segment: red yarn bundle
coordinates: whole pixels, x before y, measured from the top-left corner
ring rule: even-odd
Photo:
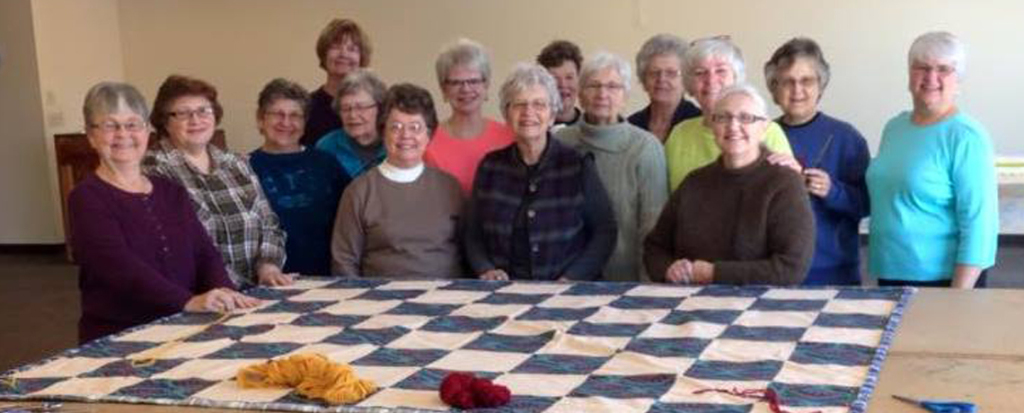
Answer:
[[[473,374],[454,372],[448,374],[442,382],[439,390],[441,399],[450,406],[464,409],[497,407],[507,404],[510,400],[512,392],[505,386],[493,384],[489,379],[475,377]]]

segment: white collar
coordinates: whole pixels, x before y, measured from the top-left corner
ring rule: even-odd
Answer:
[[[386,160],[380,164],[379,163],[378,169],[384,177],[394,182],[401,183],[409,183],[414,181],[421,176],[425,168],[422,162],[416,166],[409,168],[401,168],[388,163]]]

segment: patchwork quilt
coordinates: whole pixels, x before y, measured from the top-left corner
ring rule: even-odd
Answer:
[[[491,412],[698,412],[735,413],[770,412],[767,403],[712,389],[742,391],[773,390],[784,410],[795,413],[864,412],[902,311],[914,290],[909,288],[846,288],[694,287],[623,283],[550,283],[461,280],[410,280],[304,278],[291,287],[250,289],[249,293],[266,301],[260,307],[223,318],[216,314],[181,313],[87,344],[38,363],[0,374],[0,400],[58,400],[204,406],[259,410],[362,412],[416,412],[449,410],[437,395],[440,382],[451,371],[471,372],[511,388],[512,402]],[[302,352],[314,352],[353,366],[357,376],[375,381],[381,388],[354,406],[331,406],[301,397],[289,388],[240,389],[233,376],[245,366]],[[152,357],[154,363],[138,367],[130,359]]]

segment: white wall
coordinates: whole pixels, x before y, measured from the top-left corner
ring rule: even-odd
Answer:
[[[53,219],[57,224],[56,235],[51,242],[62,242],[61,208],[57,203],[59,199],[59,189],[56,171],[53,136],[57,134],[83,131],[82,101],[89,88],[100,81],[123,81],[124,77],[117,0],[32,0],[32,12],[39,82],[37,93],[41,96],[44,121],[44,141],[48,160],[47,173],[41,175],[50,191]]]
[[[43,121],[30,0],[0,0],[0,141],[4,149],[0,151],[0,231],[0,243],[51,243],[57,240],[59,222],[55,218],[48,177],[49,171],[44,140]]]
[[[1024,66],[1024,57],[1008,39],[1020,37],[1019,20],[1024,14],[1024,2],[1001,0],[978,2],[927,0],[828,2],[805,0],[722,2],[718,3],[665,0],[520,0],[516,1],[418,0],[279,1],[275,0],[134,0],[120,2],[127,77],[151,96],[168,73],[180,72],[208,79],[220,89],[226,112],[224,126],[234,150],[249,151],[261,142],[252,122],[256,95],[263,83],[276,76],[290,77],[314,89],[324,76],[315,62],[314,45],[318,32],[331,17],[349,17],[358,21],[371,35],[375,52],[373,67],[388,81],[411,81],[428,87],[439,97],[432,65],[439,47],[460,35],[476,39],[492,49],[494,75],[488,112],[495,117],[496,88],[514,62],[533,59],[541,47],[553,38],[567,38],[580,44],[586,54],[602,49],[632,58],[641,43],[652,34],[669,31],[689,39],[729,33],[745,53],[749,80],[764,91],[761,67],[776,47],[793,36],[806,35],[819,40],[833,66],[833,80],[823,99],[823,109],[858,126],[874,150],[884,121],[911,104],[906,88],[906,51],[915,35],[939,28],[957,33],[969,44],[968,73],[960,104],[989,128],[1001,154],[1024,154],[1024,139],[1018,139],[1013,114],[1009,109],[1024,92],[1024,84],[1016,79],[1016,69]],[[636,86],[630,98],[630,111],[641,107],[646,96]]]

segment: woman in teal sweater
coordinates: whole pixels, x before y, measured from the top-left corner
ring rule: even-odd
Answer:
[[[869,271],[878,277],[880,285],[953,286],[961,289],[985,285],[981,271],[994,264],[998,238],[998,200],[992,147],[988,134],[979,123],[959,110],[955,102],[965,65],[964,47],[956,37],[947,32],[930,32],[917,38],[909,50],[909,89],[913,97],[913,111],[901,113],[888,122],[883,132],[878,154],[867,170],[867,181],[872,211],[869,246]]]

